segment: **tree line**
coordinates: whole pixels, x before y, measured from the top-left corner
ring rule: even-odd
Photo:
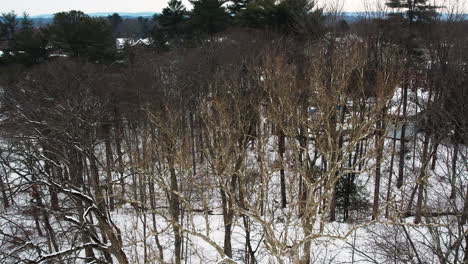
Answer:
[[[91,17],[80,11],[61,12],[54,14],[51,24],[37,28],[27,12],[20,18],[14,12],[4,13],[0,19],[0,40],[7,41],[7,46],[4,50],[3,63],[18,63],[30,66],[49,59],[50,55],[61,52],[71,56],[83,58],[93,61],[109,63],[119,58],[115,48],[115,38],[125,35],[123,27],[131,27],[130,31],[136,37],[152,39],[154,51],[162,52],[179,45],[194,45],[208,35],[212,35],[233,27],[267,28],[286,33],[301,33],[305,36],[319,35],[323,31],[322,10],[314,7],[314,3],[306,0],[290,0],[278,2],[272,0],[258,1],[244,0],[234,1],[226,7],[227,2],[219,0],[195,0],[190,3],[194,6],[189,12],[180,0],[171,0],[167,7],[163,9],[161,14],[156,14],[151,18],[139,17],[136,22],[128,22],[116,13],[107,17]]]

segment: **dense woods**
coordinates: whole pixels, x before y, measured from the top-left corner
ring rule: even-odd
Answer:
[[[339,10],[325,10],[309,0],[240,0],[227,2],[218,0],[191,0],[191,10],[177,0],[170,0],[161,14],[139,20],[138,38],[149,37],[150,45],[128,45],[119,50],[114,41],[121,36],[123,19],[117,14],[104,18],[91,17],[79,11],[56,13],[51,24],[37,29],[27,15],[5,14],[0,18],[0,42],[5,44],[0,61],[1,114],[0,125],[0,263],[395,263],[468,263],[468,166],[467,162],[468,122],[468,23],[454,6],[434,6],[423,0],[383,0],[385,10],[374,10],[351,24],[340,18]]]

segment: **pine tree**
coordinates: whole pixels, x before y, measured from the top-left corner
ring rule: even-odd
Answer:
[[[188,13],[185,7],[180,0],[170,0],[167,7],[163,9],[162,14],[156,18],[159,23],[160,29],[164,32],[171,37],[183,35],[184,31],[185,23],[188,17]]]
[[[166,51],[169,47],[168,43],[171,43],[173,47],[179,45],[182,41],[183,36],[187,33],[186,29],[187,29],[188,14],[189,14],[185,7],[180,0],[170,0],[167,7],[165,7],[160,15],[154,15],[153,19],[157,24],[151,33],[154,44],[158,50],[162,51]]]
[[[250,3],[240,14],[239,19],[243,21],[244,25],[256,28],[269,28],[284,33],[300,35],[312,35],[317,36],[319,32],[323,32],[323,19],[322,10],[315,8],[315,2],[310,0],[284,0],[278,2],[274,0],[258,0]]]
[[[191,13],[190,22],[193,30],[204,33],[212,34],[217,33],[223,30],[228,26],[230,17],[226,9],[223,5],[226,2],[222,0],[190,0],[191,4],[193,5],[193,9]]]
[[[9,49],[14,51],[15,47],[15,43],[14,36],[17,29],[19,23],[19,19],[17,17],[16,12],[12,11],[8,13],[2,13],[1,17],[0,18],[0,24],[4,25],[2,26],[5,37],[8,41]]]
[[[8,39],[12,39],[15,32],[19,23],[19,20],[15,12],[13,11],[12,11],[8,13],[2,13],[2,15],[0,18],[1,23],[2,23]]]
[[[402,17],[410,24],[418,22],[426,22],[431,21],[437,16],[436,10],[438,7],[434,5],[428,4],[428,0],[390,0],[385,3],[389,8],[396,9],[401,9],[405,10],[401,13],[391,13],[390,16],[398,16]]]
[[[14,36],[16,44],[15,51],[15,58],[11,58],[15,61],[25,65],[33,65],[47,58],[47,53],[46,46],[48,41],[45,34],[44,34],[43,30],[34,28],[34,22],[27,13],[24,13],[23,18],[21,18],[20,23],[21,26]]]

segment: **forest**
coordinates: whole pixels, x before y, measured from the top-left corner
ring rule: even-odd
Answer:
[[[170,0],[162,12],[151,17],[128,20],[117,14],[97,18],[76,10],[56,13],[49,24],[37,26],[28,14],[4,13],[0,16],[0,264],[19,263],[176,263],[258,264],[367,263],[468,264],[468,25],[462,1],[447,1],[443,6],[424,0],[385,0],[370,2],[360,18],[352,22],[345,21],[339,6],[322,6],[312,0],[190,0],[190,7],[177,0]],[[127,43],[118,49],[116,42],[124,37]],[[144,37],[144,44],[129,45]]]

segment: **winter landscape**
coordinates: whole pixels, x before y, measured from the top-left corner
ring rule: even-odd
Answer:
[[[0,21],[0,263],[165,263],[262,264],[365,263],[468,264],[468,24],[465,1],[387,0],[364,1],[365,10],[357,13],[345,12],[342,0],[326,4],[309,0],[169,0],[159,12],[123,13],[105,12],[93,13],[71,10],[38,16],[3,9]]]

